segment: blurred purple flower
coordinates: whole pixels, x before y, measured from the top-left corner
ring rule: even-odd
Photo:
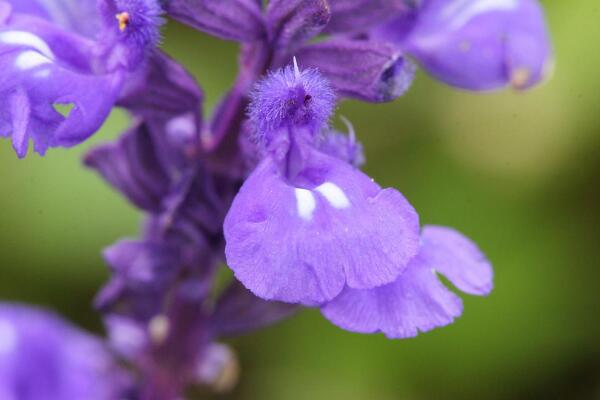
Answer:
[[[82,331],[49,312],[11,303],[0,303],[0,399],[37,400],[41,399],[54,400],[74,399],[111,400],[128,396],[130,378],[126,372],[118,367],[111,354],[100,339]]]
[[[394,20],[374,30],[372,37],[378,40],[388,41],[415,58],[425,70],[441,81],[460,88],[471,90],[489,90],[501,88],[509,85],[516,89],[527,89],[550,75],[553,62],[551,49],[542,9],[536,0],[423,0],[415,7],[402,13]]]

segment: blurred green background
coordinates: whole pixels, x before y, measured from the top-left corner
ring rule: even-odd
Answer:
[[[453,325],[406,341],[389,341],[380,336],[364,336],[341,331],[312,310],[272,328],[231,342],[241,358],[242,374],[239,386],[230,394],[214,398],[275,400],[434,399],[600,399],[600,73],[600,23],[600,4],[597,0],[545,1],[557,57],[555,77],[532,92],[476,95],[450,89],[420,74],[409,94],[393,103],[379,106],[345,101],[338,112],[350,118],[366,148],[368,173],[383,185],[399,188],[419,211],[423,222],[454,226],[478,242],[495,265],[495,290],[489,298],[465,298],[465,314]],[[0,298],[40,304],[59,311],[83,327],[101,331],[101,323],[89,304],[98,288],[108,276],[98,251],[121,237],[135,235],[142,216],[95,175],[81,166],[80,156],[95,144],[113,139],[127,123],[125,115],[117,110],[100,133],[85,144],[70,150],[53,150],[43,159],[35,155],[18,162],[7,140],[0,143]],[[236,45],[215,40],[171,22],[166,30],[164,48],[195,74],[207,93],[207,110],[211,110],[236,73]]]

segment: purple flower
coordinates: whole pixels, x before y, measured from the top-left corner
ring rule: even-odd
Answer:
[[[156,0],[101,0],[97,11],[92,0],[73,2],[63,6],[50,2],[2,0],[0,6],[0,64],[3,73],[0,79],[0,135],[11,137],[14,149],[20,158],[26,155],[30,139],[34,142],[34,150],[43,155],[49,147],[68,147],[80,143],[99,129],[118,99],[123,85],[132,80],[132,76],[142,65],[146,56],[157,45],[160,8]]]
[[[498,1],[478,0],[424,0],[411,10],[401,13],[399,17],[374,31],[373,38],[393,42],[398,48],[415,57],[425,70],[441,81],[460,88],[472,90],[486,90],[497,89],[509,85],[517,89],[527,89],[545,78],[551,72],[552,54],[542,9],[536,0],[502,0]]]
[[[2,303],[0,307],[0,399],[35,400],[43,399],[52,400],[76,399],[107,400],[122,398],[127,395],[129,376],[116,365],[110,353],[99,339],[78,329],[51,313],[16,304]]]
[[[266,22],[268,30],[269,45],[272,49],[275,60],[273,66],[285,65],[296,52],[303,45],[312,38],[318,35],[327,25],[331,17],[331,11],[327,0],[274,0],[270,1],[266,9]]]
[[[394,100],[406,92],[412,83],[415,69],[414,64],[404,57],[401,51],[384,42],[369,40],[356,40],[345,38],[335,38],[330,40],[306,46],[298,52],[298,58],[303,64],[316,68],[330,80],[338,95],[373,102],[384,102]]]
[[[327,128],[327,118],[333,109],[330,85],[314,70],[300,72],[296,65],[273,73],[257,84],[249,112],[256,147],[261,151],[262,159],[240,189],[225,220],[226,257],[237,278],[256,295],[266,299],[321,307],[323,314],[336,325],[348,330],[365,333],[382,332],[391,338],[406,338],[448,324],[462,313],[462,301],[439,282],[435,272],[443,274],[460,289],[468,293],[482,295],[492,290],[492,268],[473,242],[451,229],[431,226],[418,233],[418,217],[406,200],[395,190],[381,188],[355,168],[362,162],[362,153],[351,125],[349,137]]]
[[[406,267],[418,248],[418,217],[413,208],[400,193],[392,189],[383,190],[367,176],[338,158],[323,153],[318,149],[319,137],[333,106],[333,97],[328,85],[313,70],[301,71],[289,67],[271,75],[257,86],[250,109],[250,114],[265,156],[245,182],[233,202],[224,224],[227,262],[241,283],[261,298],[314,306],[333,300],[346,285],[358,289],[367,289],[393,282]],[[269,108],[275,112],[271,114],[264,107]]]
[[[347,330],[363,333],[383,333],[389,338],[401,338],[414,337],[419,333],[450,324],[462,313],[462,300],[446,288],[438,279],[437,274],[442,274],[460,290],[473,295],[486,295],[491,292],[493,272],[491,266],[477,247],[468,239],[450,228],[427,226],[423,229],[420,252],[413,258],[408,267],[393,283],[367,290],[358,290],[347,287],[341,294],[322,308],[322,314],[333,323]]]
[[[324,30],[329,33],[360,33],[373,26],[378,25],[385,21],[390,19],[399,12],[406,11],[411,0],[329,0],[332,17],[331,20]]]
[[[265,36],[264,23],[261,11],[261,2],[254,0],[167,0],[166,9],[170,16],[197,29],[208,33],[223,39],[244,42],[260,39]]]

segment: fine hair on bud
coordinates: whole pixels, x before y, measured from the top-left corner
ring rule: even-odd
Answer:
[[[301,70],[297,65],[291,65],[270,73],[257,83],[251,94],[251,100],[248,112],[256,140],[260,142],[267,136],[283,129],[290,129],[299,128],[308,129],[314,135],[318,134],[327,124],[334,110],[336,102],[336,96],[329,82],[318,70],[311,68]]]

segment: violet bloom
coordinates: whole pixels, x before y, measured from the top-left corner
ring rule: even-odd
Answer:
[[[0,80],[0,135],[10,137],[17,155],[24,158],[28,149],[29,141],[33,139],[35,151],[43,155],[49,147],[68,147],[80,143],[98,130],[117,101],[124,86],[135,80],[133,76],[158,42],[161,9],[157,0],[99,0],[97,8],[94,0],[71,1],[67,3],[32,0],[0,0],[0,66],[2,73]]]
[[[486,295],[492,290],[492,268],[477,247],[462,235],[448,228],[426,227],[419,236],[417,214],[404,198],[394,189],[383,190],[356,168],[364,161],[361,148],[349,123],[350,136],[327,129],[327,120],[334,108],[329,83],[315,70],[300,71],[296,65],[273,73],[257,85],[249,111],[254,130],[254,140],[263,157],[235,198],[224,225],[227,262],[241,283],[262,298],[321,307],[323,314],[336,325],[351,331],[366,333],[382,332],[391,338],[405,338],[450,323],[462,313],[462,301],[439,282],[435,272],[442,273],[461,290],[473,294]]]
[[[425,70],[441,81],[460,88],[472,90],[488,90],[501,88],[509,85],[516,89],[527,89],[547,77],[552,70],[552,52],[542,10],[537,0],[422,0],[410,10],[400,13],[396,19],[374,30],[371,37],[392,43],[415,58]]]
[[[412,207],[400,193],[392,189],[382,189],[370,178],[346,162],[321,152],[318,147],[320,136],[334,107],[334,96],[327,81],[314,69],[300,71],[297,66],[283,69],[270,75],[257,86],[250,109],[250,116],[255,128],[255,135],[264,158],[245,182],[233,202],[224,224],[227,263],[241,282],[259,297],[312,306],[322,304],[335,298],[346,285],[356,289],[368,289],[393,282],[406,267],[418,248],[418,216]]]
[[[6,400],[59,400],[72,399],[111,400],[125,398],[128,394],[129,376],[117,366],[109,352],[100,339],[84,332],[64,321],[51,313],[16,304],[2,303],[0,307],[0,398]]]

